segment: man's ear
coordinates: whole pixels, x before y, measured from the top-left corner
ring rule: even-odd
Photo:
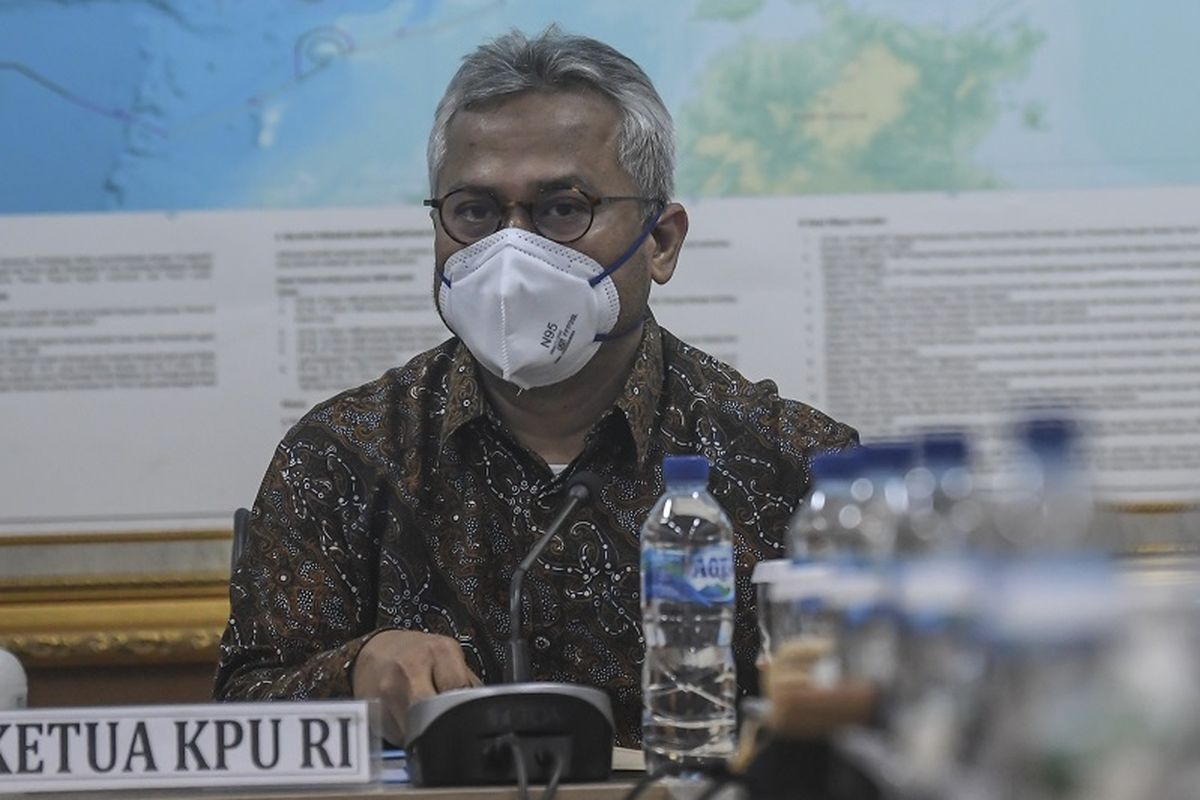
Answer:
[[[683,206],[677,203],[669,203],[662,212],[655,227],[651,233],[650,239],[654,248],[650,256],[650,274],[653,281],[661,285],[667,283],[673,275],[682,245],[688,232],[689,222],[687,213]]]

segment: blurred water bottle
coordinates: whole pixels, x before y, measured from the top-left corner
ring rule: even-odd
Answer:
[[[906,483],[908,494],[908,523],[898,533],[897,550],[902,553],[955,553],[963,551],[976,542],[986,521],[986,512],[976,492],[970,462],[970,450],[966,435],[956,431],[941,431],[926,434],[919,442],[920,463],[908,472]]]
[[[987,647],[981,631],[983,570],[977,561],[963,553],[933,553],[908,558],[897,564],[894,578],[900,624],[898,667],[886,717],[895,750],[905,767],[906,785],[919,797],[942,797],[972,753],[972,728],[978,720],[982,687],[987,665]]]
[[[1089,474],[1082,453],[1083,443],[1079,424],[1069,416],[1058,414],[1045,414],[1021,420],[1014,427],[1016,451],[1013,463],[1001,480],[995,512],[996,544],[1001,552],[1028,555],[1075,552],[1084,549],[1099,549],[1100,543],[1088,541],[1095,512]]]
[[[812,485],[809,494],[798,508],[789,525],[786,547],[793,563],[784,580],[777,582],[770,592],[772,633],[771,641],[778,652],[781,670],[802,678],[814,686],[827,689],[840,685],[846,678],[845,654],[839,646],[843,629],[841,587],[848,572],[857,571],[865,549],[861,528],[863,517],[862,507],[853,495],[852,485],[861,473],[860,448],[818,454],[811,461]]]
[[[955,777],[972,741],[969,728],[977,718],[980,689],[986,664],[986,649],[980,633],[980,567],[967,553],[984,521],[985,513],[974,491],[966,437],[957,431],[927,433],[919,442],[920,461],[906,473],[907,513],[897,528],[897,557],[891,577],[899,627],[897,669],[885,715],[894,749],[904,767],[903,778],[908,790],[919,796],[942,796]]]
[[[839,567],[833,602],[840,619],[839,650],[845,681],[862,682],[875,686],[882,696],[889,692],[896,674],[897,638],[894,610],[894,598],[882,571],[867,562],[849,562]]]
[[[916,462],[916,448],[912,442],[902,441],[871,443],[861,448],[860,455],[862,477],[852,485],[852,492],[863,509],[863,519],[859,527],[864,556],[878,563],[886,562],[896,555],[898,543],[909,542],[913,538],[907,531],[910,521],[909,512],[908,477]]]
[[[1093,793],[1095,800],[1138,796],[1179,800],[1200,798],[1200,687],[1194,677],[1200,673],[1200,588],[1197,584],[1194,563],[1187,581],[1179,571],[1165,571],[1159,568],[1125,570],[1123,577],[1129,601],[1125,617],[1119,621],[1117,639],[1109,665],[1112,689],[1106,697],[1110,706],[1107,716],[1120,723],[1114,726],[1119,747],[1111,748],[1094,768],[1095,784],[1104,788]]]
[[[642,609],[646,651],[643,672],[643,739],[648,771],[684,774],[713,768],[731,756],[735,747],[736,676],[732,647],[734,620],[734,571],[732,523],[707,488],[709,463],[701,456],[677,456],[664,459],[665,490],[642,527]]]
[[[1126,604],[1115,569],[1106,559],[1091,557],[1017,558],[1000,565],[991,586],[986,625],[992,649],[992,662],[985,690],[978,765],[987,797],[1035,800],[1107,797],[1096,780],[1105,762],[1132,737],[1141,733],[1111,710],[1115,686],[1106,667]]]
[[[860,476],[861,464],[858,448],[816,455],[811,462],[812,485],[809,495],[801,504],[790,522],[787,539],[788,554],[794,562],[815,562],[832,560],[836,557],[861,552],[863,548],[861,536],[862,509],[852,494],[851,485]]]
[[[894,594],[887,577],[897,552],[897,544],[909,538],[905,532],[910,524],[907,477],[915,462],[915,447],[910,441],[893,441],[860,447],[861,476],[851,484],[851,493],[863,511],[857,537],[859,546],[854,558],[846,560],[840,568],[843,585],[840,599],[841,625],[839,646],[847,680],[868,682],[885,698],[890,692],[896,675],[898,644]]]
[[[775,594],[791,599],[791,613],[775,615],[790,621],[791,640],[781,645],[788,664],[803,664],[814,686],[827,687],[849,683],[863,683],[885,689],[894,671],[894,627],[882,571],[894,545],[896,517],[887,495],[896,498],[896,488],[888,483],[895,478],[901,485],[899,507],[903,508],[903,473],[892,469],[896,463],[906,464],[911,450],[898,448],[872,446],[816,456],[812,461],[813,489],[793,518],[789,531],[789,550],[796,565],[790,585]]]

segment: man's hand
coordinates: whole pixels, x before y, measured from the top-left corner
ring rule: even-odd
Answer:
[[[482,681],[467,667],[460,644],[454,638],[415,631],[389,630],[375,635],[360,650],[353,669],[352,677],[355,699],[379,698],[382,703],[383,737],[394,744],[402,744],[404,740],[404,720],[408,707],[416,701],[445,691],[482,685]]]

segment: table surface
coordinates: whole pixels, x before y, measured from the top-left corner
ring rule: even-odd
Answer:
[[[462,800],[515,800],[519,797],[515,786],[425,788],[404,784],[368,784],[370,785],[311,788],[286,787],[278,788],[208,788],[121,790],[118,795],[111,792],[69,792],[29,795],[30,800],[69,800],[87,796],[107,797],[137,800],[153,798],[165,800],[183,800],[187,798],[211,798],[215,800],[320,800],[324,798],[358,798],[412,800],[456,798]],[[555,797],[564,800],[623,800],[643,775],[636,773],[615,773],[610,781],[599,783],[560,784]],[[690,782],[666,780],[654,783],[639,796],[639,800],[684,800],[697,794],[702,787]],[[536,784],[530,788],[530,797],[536,800],[544,788]]]

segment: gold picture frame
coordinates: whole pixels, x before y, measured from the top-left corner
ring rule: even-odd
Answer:
[[[228,581],[232,530],[67,534],[0,537],[0,647],[14,653],[29,669],[100,666],[215,664],[218,644],[228,616]]]

